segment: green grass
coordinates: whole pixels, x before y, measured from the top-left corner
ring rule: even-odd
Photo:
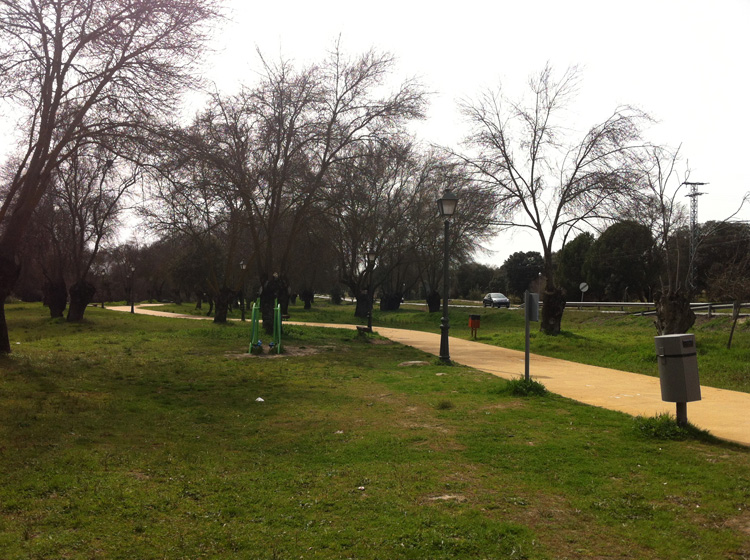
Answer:
[[[594,365],[649,375],[659,376],[653,338],[656,334],[653,318],[570,309],[565,312],[561,335],[553,337],[539,333],[537,324],[532,324],[531,351],[538,354]],[[696,337],[700,380],[703,385],[746,392],[750,392],[750,322],[738,323],[731,350],[726,347],[732,320],[725,315],[709,319],[700,315],[692,331]],[[477,342],[520,350],[524,349],[524,319],[522,310],[455,308],[450,309],[451,335],[470,340],[469,314],[481,314],[481,322]],[[381,312],[376,309],[373,314],[373,325],[439,332],[440,314],[428,314],[423,306],[405,305],[397,312]],[[305,310],[299,305],[290,307],[291,320],[330,323],[365,323],[353,316],[354,306],[350,304],[335,306],[323,301],[316,301],[311,310]],[[193,303],[180,306],[170,305],[163,309],[179,312],[192,312]]]
[[[0,360],[0,558],[62,558],[534,558],[738,559],[750,556],[750,455],[747,449],[690,436],[683,441],[661,437],[664,430],[644,430],[636,419],[554,396],[517,397],[505,390],[506,381],[460,366],[398,367],[403,361],[432,360],[420,351],[334,329],[285,327],[286,354],[279,358],[247,357],[249,325],[155,318],[91,309],[80,326],[49,320],[40,306],[8,305],[13,354]]]

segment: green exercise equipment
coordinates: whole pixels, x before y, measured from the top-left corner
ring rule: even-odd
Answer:
[[[251,316],[251,341],[249,349],[249,353],[262,353],[262,342],[259,338],[260,330],[260,301],[258,298],[252,307]]]

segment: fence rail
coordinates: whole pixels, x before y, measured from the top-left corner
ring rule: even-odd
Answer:
[[[644,308],[637,311],[633,312],[634,315],[650,315],[655,314],[655,304],[648,302],[573,302],[569,301],[566,305],[567,308],[595,308],[599,310],[603,308],[618,308],[624,312],[626,308]],[[724,309],[732,309],[735,304],[729,303],[707,303],[699,302],[690,304],[692,311],[698,311],[707,310],[709,318],[712,316],[714,311]],[[740,311],[743,309],[750,309],[750,303],[740,303]]]

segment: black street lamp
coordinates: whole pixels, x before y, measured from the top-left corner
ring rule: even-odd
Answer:
[[[372,332],[372,316],[374,303],[373,284],[373,278],[374,266],[377,256],[373,248],[370,248],[366,254],[369,271],[369,283],[368,294],[370,301],[369,300],[368,319],[368,332]]]
[[[448,304],[449,292],[449,229],[450,217],[454,214],[458,201],[458,197],[450,191],[446,190],[441,198],[437,201],[440,214],[445,219],[444,224],[444,279],[443,286],[444,290],[443,301],[443,314],[441,324],[440,360],[445,363],[450,363],[449,342],[448,335],[450,326],[449,323]]]
[[[131,264],[130,268],[130,272],[129,293],[131,305],[131,311],[130,309],[131,314],[134,314],[134,298],[133,294],[134,282],[134,278],[135,266]]]
[[[241,321],[246,322],[245,310],[246,312],[245,297],[245,272],[247,265],[244,261],[240,261],[241,275],[241,279],[242,285],[240,294],[241,314]]]

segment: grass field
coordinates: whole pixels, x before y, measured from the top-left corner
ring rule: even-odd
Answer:
[[[656,334],[652,318],[639,316],[568,309],[564,315],[561,336],[551,337],[538,332],[538,324],[532,324],[531,351],[538,354],[594,365],[655,376],[659,374],[653,338]],[[700,378],[703,385],[750,393],[750,324],[746,321],[738,323],[731,350],[726,349],[731,323],[726,313],[709,318],[700,315],[692,331],[696,337]],[[515,310],[455,307],[451,309],[451,336],[470,339],[469,314],[479,314],[482,319],[477,341],[523,351],[525,330],[523,311]],[[376,309],[373,314],[373,325],[439,332],[440,314],[428,314],[423,306],[405,305],[400,311],[383,313]],[[354,306],[350,304],[336,306],[324,301],[317,300],[311,310],[304,310],[301,305],[290,307],[291,320],[330,323],[364,323],[354,316]],[[198,313],[191,304],[163,306],[164,310],[185,313]],[[235,311],[234,316],[239,317],[239,312]]]
[[[9,305],[7,310],[14,353],[0,360],[0,558],[51,558],[224,558],[414,558],[531,558],[738,559],[750,557],[750,454],[747,449],[703,438],[663,439],[657,422],[581,405],[554,395],[520,398],[508,392],[508,382],[461,366],[439,367],[429,355],[379,339],[361,339],[349,331],[286,326],[287,353],[278,358],[248,357],[249,325],[156,318],[91,309],[81,325],[50,321],[40,305]],[[424,359],[428,365],[405,367],[400,363]]]

